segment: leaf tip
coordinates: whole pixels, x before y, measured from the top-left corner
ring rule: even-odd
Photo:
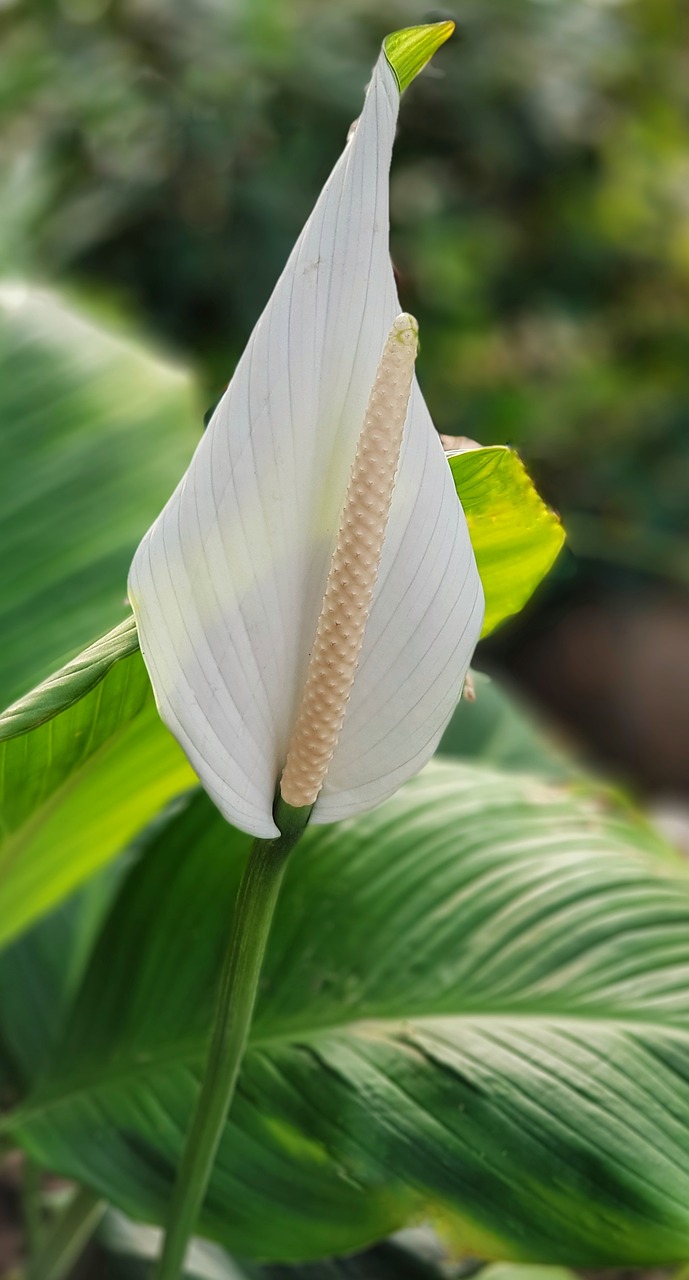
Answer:
[[[437,23],[402,29],[387,36],[383,42],[383,49],[387,60],[396,78],[400,92],[404,91],[412,81],[427,64],[440,46],[451,36],[455,29],[455,21],[447,20]]]

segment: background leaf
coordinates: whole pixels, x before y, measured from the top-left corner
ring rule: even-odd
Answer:
[[[482,634],[486,635],[508,617],[520,611],[553,564],[564,542],[565,534],[558,517],[541,499],[522,461],[514,451],[501,445],[464,451],[447,457],[465,513],[486,599],[486,609]]]
[[[29,285],[0,285],[0,465],[5,495],[0,513],[0,626],[3,638],[3,659],[0,674],[0,706],[5,706],[94,637],[126,616],[126,572],[138,541],[171,492],[187,464],[200,430],[201,418],[190,376],[99,324],[55,294]]]
[[[122,850],[169,800],[198,781],[182,751],[159,719],[131,618],[0,716],[0,805],[3,821],[0,837],[0,945],[9,941],[40,914],[56,904]]]
[[[474,760],[512,771],[536,773],[553,778],[572,778],[581,772],[572,756],[552,733],[548,732],[520,699],[483,673],[471,671],[475,694],[473,700],[462,697],[439,744],[438,753],[460,759]]]
[[[124,871],[124,862],[109,867],[103,874],[95,877],[37,926],[0,953],[0,1055],[6,1098],[21,1095],[36,1078],[61,1028],[70,1002],[82,978],[99,927]]]
[[[284,1260],[346,1253],[412,1220],[432,1215],[460,1248],[495,1257],[588,1263],[681,1259],[689,1248],[689,876],[643,824],[542,782],[446,762],[434,765],[385,806],[354,823],[309,832],[293,858],[277,915],[247,1059],[206,1202],[201,1228],[237,1254]],[[133,1216],[161,1219],[202,1068],[217,965],[248,840],[224,823],[201,794],[159,834],[127,881],[111,913],[63,1039],[36,1091],[4,1125],[40,1161],[95,1188]]]

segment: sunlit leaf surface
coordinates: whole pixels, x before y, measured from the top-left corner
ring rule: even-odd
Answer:
[[[181,750],[160,721],[139,650],[133,620],[128,619],[0,716],[0,809],[3,821],[0,837],[0,945],[9,940],[117,854],[172,797],[197,781]]]
[[[455,25],[453,21],[447,21],[432,24],[402,29],[388,35],[384,41],[384,51],[389,64],[394,72],[400,91],[404,90],[429,61],[438,48],[452,35]]]
[[[514,451],[502,445],[452,454],[448,459],[465,513],[486,600],[486,608],[482,635],[486,635],[508,617],[520,611],[553,564],[564,542],[565,533],[558,517],[541,499],[522,461]]]

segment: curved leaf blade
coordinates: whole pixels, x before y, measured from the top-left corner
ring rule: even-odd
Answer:
[[[111,631],[97,640],[82,653],[7,708],[0,716],[0,743],[27,733],[66,711],[90,693],[108,676],[115,665],[137,653],[139,649],[135,620],[131,615]],[[141,680],[141,694],[145,696],[146,682]],[[135,659],[132,670],[139,665]]]
[[[487,635],[509,617],[521,610],[552,566],[564,543],[565,533],[558,516],[543,502],[518,454],[506,446],[492,446],[449,454],[448,459],[459,498],[463,506],[486,600],[486,607],[482,635]]]
[[[202,1230],[238,1253],[283,1261],[350,1251],[419,1216],[433,1216],[462,1247],[483,1256],[583,1264],[681,1260],[689,1244],[689,875],[644,824],[539,781],[452,764],[436,764],[376,813],[334,829],[309,831],[294,857],[277,915],[248,1055],[205,1205]],[[229,829],[202,795],[156,839],[115,904],[59,1053],[36,1094],[7,1123],[33,1155],[109,1197],[133,1216],[161,1219],[202,1068],[218,959],[248,839]]]
[[[0,716],[0,946],[4,945],[123,849],[170,799],[198,781],[182,752],[158,717],[148,677],[138,647],[133,620],[128,619]]]

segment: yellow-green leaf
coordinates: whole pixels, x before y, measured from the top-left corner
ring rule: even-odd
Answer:
[[[450,20],[437,23],[403,29],[392,33],[384,39],[383,48],[388,62],[396,77],[401,93],[425,66],[437,50],[449,37],[455,29],[455,23]]]
[[[159,719],[131,617],[0,716],[0,949],[46,911],[53,907],[122,850],[170,799],[194,785],[197,779],[180,748]]]
[[[493,631],[502,621],[521,610],[551,567],[564,543],[565,533],[558,515],[544,503],[517,453],[504,446],[493,446],[457,453],[448,457],[458,495],[464,509],[486,599],[483,635]]]

